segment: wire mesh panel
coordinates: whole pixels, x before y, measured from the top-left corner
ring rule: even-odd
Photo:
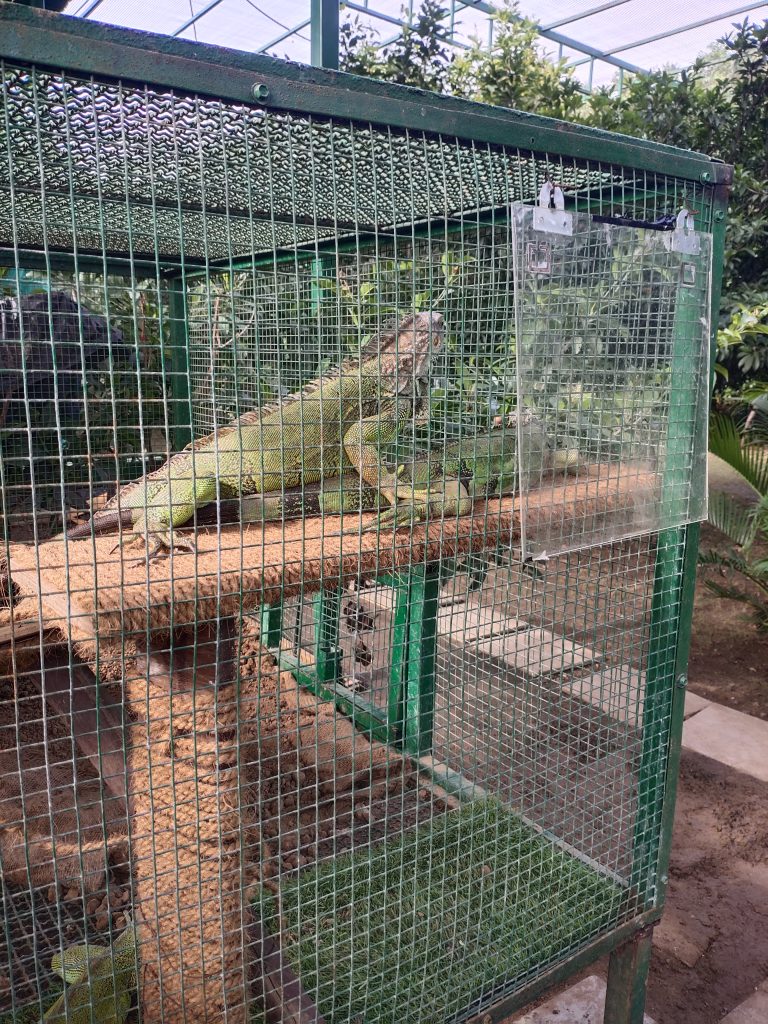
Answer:
[[[675,698],[690,523],[701,513],[700,466],[712,192],[701,159],[551,126],[450,101],[305,80],[296,69],[159,41],[44,17],[0,8],[0,77],[0,247],[2,566],[0,593],[0,1021],[275,1021],[382,1024],[470,1019],[504,996],[514,1000],[596,942],[608,947],[655,918],[662,897],[667,775],[681,698]],[[553,176],[565,192],[575,229],[530,265],[514,204],[532,204]],[[695,202],[701,250],[692,258],[666,248],[653,225]],[[643,465],[661,483],[637,492]]]
[[[708,389],[711,238],[691,230],[691,244],[686,233],[625,225],[588,214],[566,214],[560,235],[539,221],[537,208],[515,207],[518,288],[517,367],[519,376],[520,446],[524,555],[539,556],[706,519]],[[545,483],[547,467],[540,466],[540,433],[563,437],[574,454],[568,469],[575,476],[589,474],[597,480],[615,473],[632,479],[623,499],[591,516],[556,516],[541,523],[528,513],[527,491]]]

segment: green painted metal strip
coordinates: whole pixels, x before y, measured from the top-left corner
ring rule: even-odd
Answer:
[[[44,254],[38,250],[21,249],[17,250],[0,248],[0,267],[21,267],[31,270],[60,270],[72,273],[79,271],[91,271],[100,275],[105,274],[127,277],[140,276],[142,271],[146,271],[148,277],[156,278],[158,270],[156,257],[150,261],[129,257],[117,257],[92,254],[56,252],[48,248]],[[169,265],[169,261],[164,260],[164,269]]]
[[[279,648],[281,642],[283,629],[283,611],[282,604],[276,605],[262,605],[260,616],[260,639],[262,644],[269,648]]]
[[[410,591],[410,582],[407,576],[383,576],[377,581],[395,589],[395,600],[389,685],[388,690],[387,715],[388,723],[393,735],[399,739],[403,736],[404,722],[404,713],[403,694],[407,669],[408,647],[408,630]]]
[[[662,818],[661,837],[657,868],[657,901],[662,906],[666,896],[676,801],[683,728],[688,662],[690,647],[700,532],[699,523],[688,526],[686,530],[680,616],[674,671],[676,682],[670,728],[668,762]],[[710,219],[712,238],[711,339],[711,365],[714,366],[725,247],[728,196],[726,187],[719,187],[714,193]],[[714,386],[714,369],[709,384]]]
[[[354,76],[147,33],[142,33],[7,4],[0,4],[0,55],[8,59],[73,70],[111,79],[149,83],[182,91],[319,115],[379,124],[536,151],[547,151],[592,162],[599,161],[711,183],[731,180],[732,168],[699,154],[521,112],[492,107]]]
[[[355,727],[383,743],[390,744],[394,743],[395,739],[386,721],[386,716],[370,702],[356,695],[351,694],[340,686],[322,683],[314,670],[302,664],[295,656],[283,651],[274,651],[274,655],[281,669],[288,671],[293,675],[297,682],[322,700],[331,701],[343,713],[351,719]]]
[[[436,643],[437,639],[437,617],[439,590],[439,576],[431,567],[414,566],[411,575],[404,701],[404,748],[416,757],[428,754],[432,748],[434,724]]]
[[[487,791],[444,763],[436,761],[431,755],[425,755],[418,758],[418,767],[430,777],[432,781],[441,786],[444,790],[464,803],[480,799],[487,799],[489,795]]]
[[[315,620],[315,646],[316,672],[320,682],[326,684],[340,682],[342,653],[338,645],[338,630],[340,610],[341,591],[330,591],[323,589],[312,596]]]
[[[680,762],[687,681],[686,673],[691,633],[700,529],[697,522],[686,528],[680,615],[674,670],[675,683],[668,737],[668,752],[661,822],[659,851],[655,870],[656,884],[656,905],[663,906],[666,897]]]

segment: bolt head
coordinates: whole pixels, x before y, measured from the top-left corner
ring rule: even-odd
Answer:
[[[707,171],[703,171],[700,175],[700,179],[702,183],[707,183],[712,180],[712,176],[711,172]]]
[[[268,98],[269,94],[269,88],[263,83],[256,83],[252,86],[251,93],[254,99],[261,100]]]

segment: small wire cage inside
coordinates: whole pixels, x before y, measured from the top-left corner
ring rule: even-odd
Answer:
[[[238,100],[239,78],[217,98],[137,78],[132,34],[86,25],[78,71],[34,54],[63,19],[0,11],[8,26],[35,25],[38,43],[18,33],[0,65],[5,100],[0,125],[0,306],[4,366],[0,427],[3,545],[0,633],[0,890],[6,927],[0,941],[0,1021],[62,1020],[75,1007],[91,1008],[93,1020],[289,1020],[377,1024],[469,1019],[563,966],[588,944],[626,934],[660,907],[668,765],[674,742],[676,658],[690,567],[689,525],[706,513],[705,440],[714,193],[695,163],[662,149],[650,161],[599,157],[618,143],[596,133],[591,157],[545,148],[552,130],[525,126],[528,144],[488,140],[480,111],[470,107],[461,135],[403,125],[384,100],[377,116]],[[543,185],[553,180],[567,197],[571,235],[549,233],[531,222]],[[696,209],[696,252],[670,244],[679,209]],[[215,57],[182,45],[183,55],[214,82]],[[118,58],[107,77],[98,61],[106,39]],[[149,473],[143,507],[128,497]],[[160,523],[169,549],[149,552]]]

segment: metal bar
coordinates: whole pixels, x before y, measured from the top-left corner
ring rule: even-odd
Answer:
[[[657,867],[657,904],[663,905],[667,890],[682,738],[687,677],[700,531],[699,524],[692,524],[686,531],[681,602],[681,622],[678,636],[674,672],[679,684],[675,689],[670,734],[666,787],[662,812],[661,837]],[[719,187],[714,192],[711,208],[712,259],[711,320],[711,366],[713,366],[716,351],[718,316],[722,286],[727,206],[727,188]],[[710,376],[710,389],[714,384],[714,369]]]
[[[210,0],[207,4],[185,22],[171,34],[174,37],[178,37],[189,28],[195,24],[223,2],[223,0]]]
[[[74,14],[75,17],[86,19],[99,7],[100,7],[105,0],[91,0],[91,2],[86,4],[84,8]]]
[[[682,599],[682,587],[691,587],[695,566],[690,564],[691,536],[685,528],[662,531],[658,536],[644,707],[642,756],[638,778],[638,806],[632,876],[646,905],[658,900],[659,860],[665,795],[669,776],[659,771],[659,750],[669,750],[670,734],[673,727],[674,691],[684,677],[677,671],[678,657],[683,629],[687,631],[692,610],[692,594],[686,603]],[[691,439],[700,431],[706,431],[706,420],[699,422],[699,409],[684,389],[673,386],[670,392],[665,463],[663,469],[662,500],[696,469],[692,465]],[[679,282],[676,297],[672,360],[670,371],[672,381],[689,379],[692,359],[701,336],[699,293]],[[696,281],[702,281],[707,257],[686,255],[680,265],[680,272],[687,265],[693,266]]]
[[[263,46],[259,48],[256,52],[265,54],[274,46],[305,28],[311,24],[311,19],[306,19],[292,28],[286,30]]]
[[[262,605],[260,615],[260,639],[262,644],[269,648],[279,648],[282,636],[283,610],[281,603],[277,605]]]
[[[337,684],[341,678],[342,652],[338,644],[338,634],[340,607],[343,592],[339,590],[333,592],[323,589],[313,595],[313,601],[315,620],[315,658],[317,677],[322,684]]]
[[[344,229],[353,230],[360,225],[355,222],[297,214],[291,215],[258,208],[240,208],[205,205],[201,203],[164,201],[156,198],[150,201],[142,200],[132,197],[129,204],[133,208],[153,211],[165,210],[175,213],[196,213],[207,217],[216,216],[226,218],[231,221],[260,221],[268,224],[277,223],[293,226],[297,225],[328,228],[335,230]],[[104,205],[115,203],[125,208],[125,196],[115,196],[102,192],[99,196],[85,192],[70,192],[53,188],[45,188],[46,198],[60,198],[72,202],[79,200]],[[22,196],[26,195],[39,196],[40,188],[15,187],[15,194]]]
[[[194,93],[253,103],[253,84],[266,85],[270,96],[258,101],[274,107],[422,131],[531,150],[551,150],[564,157],[593,160],[598,149],[604,162],[698,180],[706,172],[713,182],[730,178],[730,168],[698,154],[648,142],[641,143],[611,133],[442,96],[426,97],[405,87],[284,62],[263,55],[243,53],[147,33],[141,33],[3,3],[0,7],[2,54],[9,59],[60,67],[63,61],[72,70],[103,77],[171,87],[185,94]]]
[[[404,706],[403,697],[407,667],[409,603],[410,595],[409,581],[407,576],[394,575],[381,577],[377,582],[393,587],[395,591],[395,602],[392,639],[392,655],[387,706],[387,721],[392,734],[400,740],[404,729]]]
[[[49,247],[47,258],[40,251],[24,250],[16,250],[0,248],[0,267],[15,267],[20,265],[25,269],[34,269],[45,270],[49,268],[74,272],[78,269],[91,270],[95,273],[107,273],[130,278],[132,274],[132,267],[141,270],[146,270],[149,276],[154,276],[157,271],[157,262],[126,257],[121,258],[110,256],[105,260],[104,254],[85,254],[78,250],[77,257],[70,252],[54,252]]]
[[[676,683],[674,690],[668,742],[669,746],[661,820],[661,834],[655,872],[656,882],[656,906],[663,907],[666,896],[679,772],[687,681],[686,671],[690,642],[700,530],[699,523],[687,527],[685,537],[685,547],[682,570],[683,581],[680,605],[680,616],[674,672]]]
[[[763,0],[761,2],[754,2],[734,8],[728,11],[721,12],[715,17],[710,16],[677,28],[668,29],[650,36],[595,54],[601,59],[606,60],[608,56],[628,50],[635,49],[651,43],[678,35],[723,19],[733,17],[766,5]]]
[[[635,934],[628,942],[614,950],[610,956],[603,1024],[643,1024],[644,1016],[646,982],[652,949],[653,926],[650,926]]]
[[[341,685],[325,684],[319,680],[313,666],[305,665],[300,658],[281,650],[276,656],[280,668],[290,672],[298,683],[322,700],[332,701],[338,710],[348,716],[357,728],[383,743],[392,744],[396,739],[382,712],[370,702],[358,696],[352,694]]]
[[[561,44],[585,54],[590,57],[596,57],[604,60],[610,64],[636,73],[647,74],[647,70],[617,58],[613,58],[596,48],[555,31],[539,28],[538,31],[541,36],[554,42]],[[485,0],[465,0],[467,6],[470,6],[485,13],[493,14],[497,9]],[[513,19],[524,20],[519,16],[512,15]]]
[[[576,13],[572,15],[547,24],[540,28],[544,31],[551,31],[563,26],[570,25],[592,16],[615,8],[624,5],[632,0],[607,0],[609,1],[595,7]]]
[[[311,62],[313,66],[337,70],[339,66],[339,5],[338,0],[311,0]]]

